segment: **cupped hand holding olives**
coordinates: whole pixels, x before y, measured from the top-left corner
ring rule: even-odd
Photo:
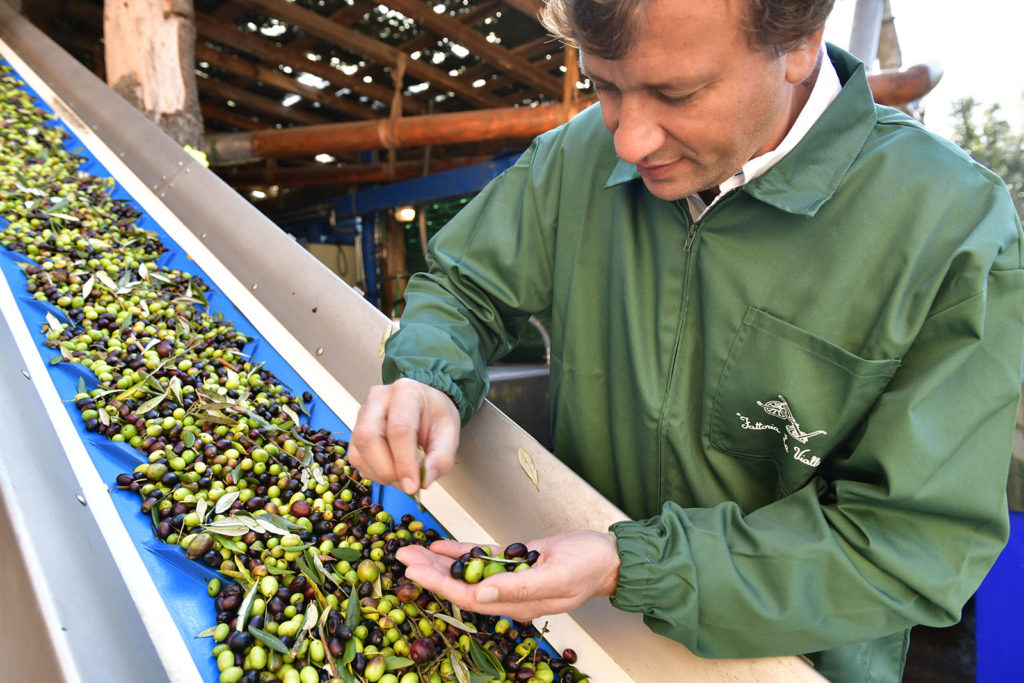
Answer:
[[[433,542],[429,548],[409,546],[398,550],[397,557],[406,567],[406,576],[424,588],[444,595],[453,603],[466,610],[487,614],[502,615],[521,621],[529,621],[541,616],[571,611],[590,598],[611,596],[616,589],[619,561],[615,537],[609,533],[585,530],[564,533],[529,543],[530,553],[535,552],[538,559],[525,571],[496,570],[484,577],[488,561],[483,558],[487,553],[474,544],[460,543],[443,539]],[[465,573],[475,559],[483,565],[479,580],[467,582]],[[452,577],[452,567],[467,553],[470,561],[462,560],[462,578]],[[497,556],[500,547],[491,550]]]

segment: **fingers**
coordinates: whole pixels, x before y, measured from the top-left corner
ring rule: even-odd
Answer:
[[[395,476],[401,489],[410,495],[421,488],[419,443],[421,424],[428,422],[429,417],[426,413],[426,398],[420,387],[408,381],[399,380],[392,387],[385,429],[385,437],[391,454]]]
[[[451,469],[458,444],[460,424],[458,412],[453,403],[445,394],[431,387],[409,379],[400,379],[390,385],[372,387],[359,411],[349,447],[348,458],[359,470],[362,475],[385,485],[393,485],[410,494],[428,485]],[[425,476],[421,477],[421,443],[424,448],[423,467]]]
[[[528,571],[495,573],[476,585],[452,578],[449,573],[453,559],[473,548],[472,544],[443,540],[435,541],[430,547],[408,546],[398,550],[397,558],[406,565],[406,577],[464,609],[476,612],[503,616],[525,621],[574,609],[590,598],[611,596],[615,591],[619,560],[614,536],[605,532],[580,531],[566,533],[529,543],[528,547],[540,551],[540,559]]]

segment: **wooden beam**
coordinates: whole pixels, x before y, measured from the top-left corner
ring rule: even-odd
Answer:
[[[373,84],[366,84],[360,79],[348,76],[339,70],[326,64],[309,60],[303,50],[282,46],[260,36],[242,31],[228,24],[198,14],[196,21],[197,33],[202,37],[254,56],[267,63],[285,65],[295,70],[308,72],[328,81],[338,89],[345,88],[353,92],[384,103],[389,102],[393,89]],[[426,107],[420,103],[406,98],[402,109],[416,113],[426,113]]]
[[[385,164],[353,164],[341,166],[319,165],[320,167],[306,166],[294,168],[268,167],[257,168],[214,167],[215,172],[233,187],[240,189],[258,188],[273,185],[285,186],[346,185],[388,182],[388,170]],[[431,164],[431,171],[438,172],[484,162],[493,157],[486,155],[434,160]],[[411,179],[423,175],[423,163],[419,160],[395,162],[394,180]]]
[[[879,104],[890,106],[904,105],[922,98],[937,85],[943,74],[942,69],[935,64],[920,64],[906,68],[884,71],[868,74],[868,82],[875,101]]]
[[[481,59],[493,65],[503,72],[553,98],[558,98],[561,94],[562,89],[560,81],[519,56],[507,48],[487,41],[486,37],[475,29],[445,15],[435,13],[433,9],[420,0],[381,0],[389,7],[412,19],[422,26],[465,47]]]
[[[216,121],[243,130],[260,130],[268,127],[266,124],[242,114],[234,112],[230,108],[213,106],[212,104],[201,102],[200,107],[204,120],[209,121]]]
[[[582,107],[565,108],[561,106],[542,105],[534,107],[508,108],[457,112],[368,122],[362,121],[211,136],[205,140],[207,156],[211,164],[237,163],[255,158],[274,158],[312,156],[316,154],[453,144],[501,139],[529,139],[564,122]]]
[[[246,5],[264,12],[324,40],[334,43],[347,50],[361,55],[388,67],[396,67],[402,51],[358,31],[325,21],[323,15],[283,0],[242,0]],[[450,90],[463,99],[479,107],[494,107],[500,104],[500,100],[482,93],[466,84],[460,79],[451,77],[447,73],[428,64],[415,60],[408,60],[406,74]]]
[[[504,0],[505,3],[525,15],[536,20],[541,10],[544,6],[543,0]]]
[[[200,44],[195,47],[197,58],[225,71],[242,76],[254,81],[261,81],[285,91],[294,93],[319,103],[326,109],[330,109],[348,116],[363,119],[379,118],[381,114],[368,107],[301,83],[276,69],[267,68],[257,63]]]
[[[255,110],[277,118],[301,124],[312,125],[329,123],[330,119],[303,110],[299,110],[284,106],[279,102],[221,81],[205,78],[197,78],[200,93],[206,97],[233,101]]]
[[[194,11],[191,0],[138,0],[133,2],[109,2],[104,5],[103,21],[106,79],[111,88],[142,112],[181,145],[199,146],[202,124],[194,70]]]

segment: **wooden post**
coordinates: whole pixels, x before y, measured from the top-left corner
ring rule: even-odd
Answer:
[[[381,288],[381,309],[387,316],[400,317],[401,310],[395,309],[405,304],[400,300],[403,296],[408,277],[406,258],[406,248],[404,232],[404,225],[396,219],[392,210],[384,211],[386,241],[383,256],[383,270]]]
[[[202,119],[199,107],[194,66],[195,26],[192,0],[104,0],[104,35],[107,82],[112,88],[141,111],[180,144],[201,148]]]

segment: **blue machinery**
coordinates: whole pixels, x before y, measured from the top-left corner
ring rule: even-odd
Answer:
[[[377,273],[377,258],[373,239],[365,239],[368,225],[372,234],[376,213],[404,205],[412,205],[475,193],[515,163],[520,152],[509,152],[484,162],[419,178],[366,189],[271,216],[284,228],[293,234],[304,236],[310,241],[338,241],[343,244],[354,244],[356,234],[364,238],[360,240],[368,301],[376,305],[379,285]]]

